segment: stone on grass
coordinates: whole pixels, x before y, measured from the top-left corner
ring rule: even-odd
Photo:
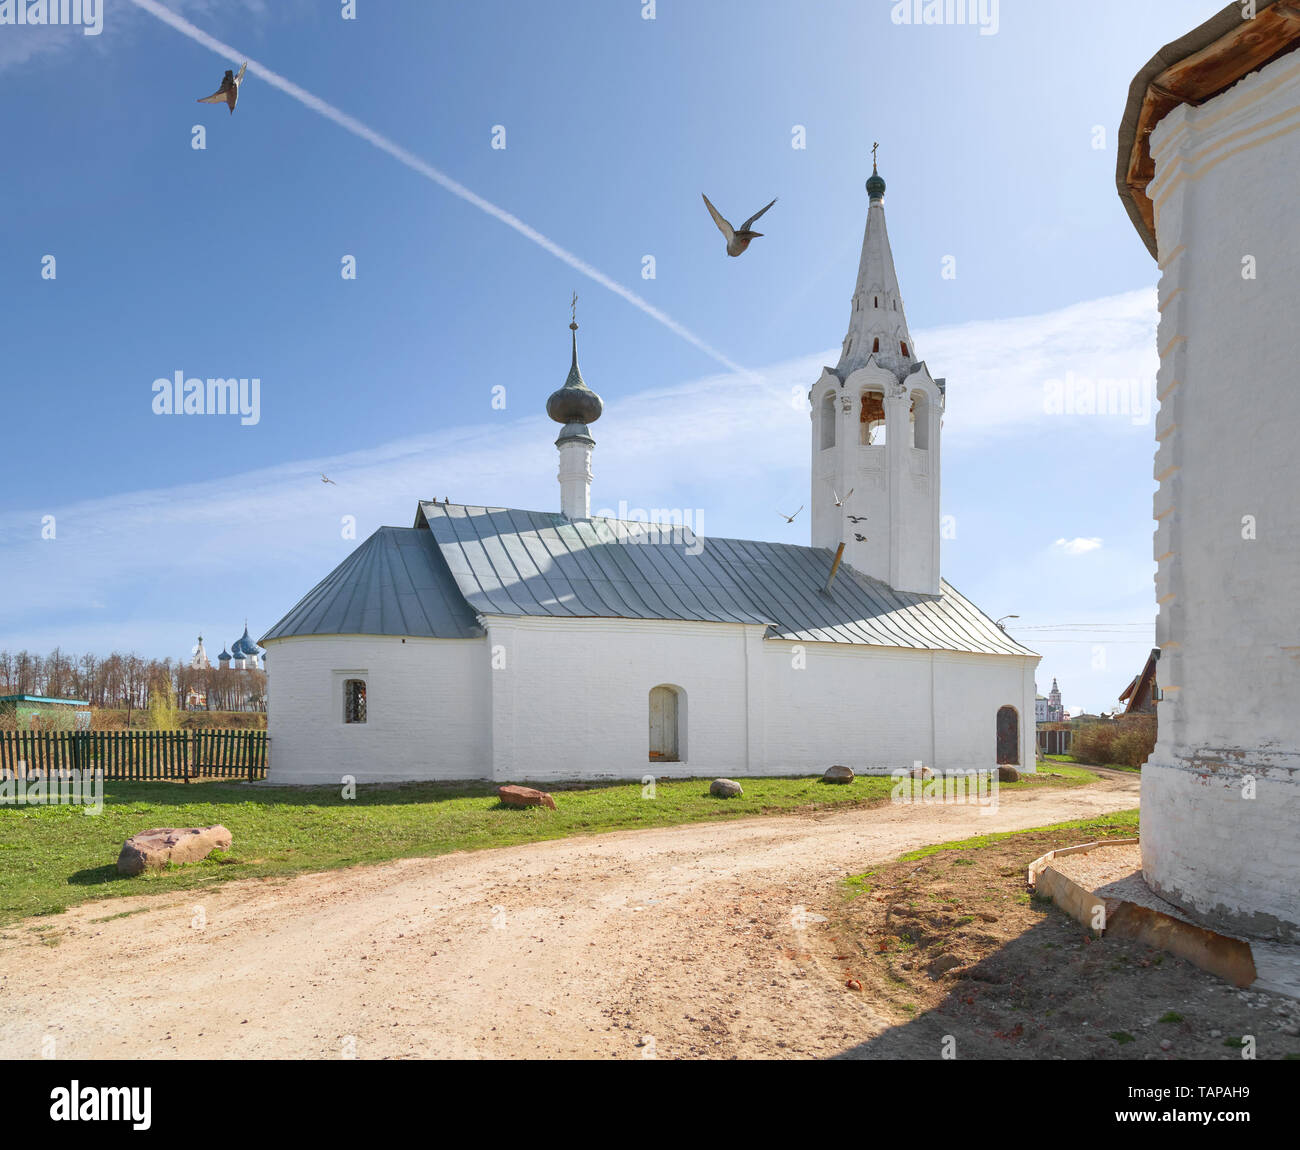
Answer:
[[[545,806],[552,810],[557,809],[551,794],[532,788],[514,785],[498,787],[498,794],[501,801],[506,805],[519,808],[534,806]]]
[[[743,794],[743,788],[737,781],[720,778],[714,780],[710,787],[710,794],[719,797],[734,797]]]
[[[1007,765],[999,765],[998,770],[998,776],[999,782],[1012,783],[1019,781],[1020,777],[1020,773],[1015,766]]]
[[[117,861],[117,869],[122,874],[137,875],[148,869],[159,869],[171,863],[180,864],[199,860],[205,857],[213,850],[229,850],[232,844],[232,833],[222,825],[214,825],[198,828],[158,828],[140,832],[125,841]]]
[[[852,782],[855,776],[852,769],[843,765],[833,765],[824,772],[823,781],[830,783],[839,783],[846,784]]]

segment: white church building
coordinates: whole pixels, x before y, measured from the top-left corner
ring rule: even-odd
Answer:
[[[269,681],[270,782],[332,784],[347,774],[362,782],[483,778],[497,781],[709,776],[808,775],[842,763],[861,773],[888,773],[922,763],[939,771],[993,769],[1000,761],[1033,771],[1036,654],[1020,645],[940,577],[940,440],[946,385],[918,358],[907,325],[885,225],[883,179],[873,171],[862,254],[841,358],[810,389],[812,546],[697,536],[688,527],[591,517],[592,427],[603,407],[577,368],[576,329],[568,381],[547,400],[547,413],[559,424],[559,510],[521,510],[420,501],[411,527],[378,529],[260,640],[274,655]]]

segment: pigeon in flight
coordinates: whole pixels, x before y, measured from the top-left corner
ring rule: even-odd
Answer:
[[[231,70],[226,70],[221,85],[217,91],[209,97],[201,98],[195,102],[210,103],[227,103],[232,115],[237,103],[239,88],[244,77],[247,66],[247,61],[241,67],[237,75]]]
[[[778,512],[781,517],[785,519],[787,523],[793,523],[795,518],[803,509],[804,504],[799,507],[794,514],[788,515]]]
[[[705,203],[715,223],[726,239],[726,250],[728,255],[737,257],[745,251],[753,239],[764,235],[750,230],[752,224],[776,203],[776,199],[747,219],[739,229],[735,229],[717,210],[706,195],[702,194]]]
[[[854,492],[855,489],[851,489],[841,498],[833,488],[834,505],[838,507],[843,507],[845,502],[849,499]]]
[[[321,473],[321,478],[322,482],[328,484],[337,485],[335,481],[325,476],[324,473]]]
[[[866,537],[860,533],[855,533],[855,540],[859,542],[864,542],[868,541]]]
[[[857,523],[864,521],[869,517],[865,516],[860,516],[850,515],[846,517],[852,522],[856,524]]]

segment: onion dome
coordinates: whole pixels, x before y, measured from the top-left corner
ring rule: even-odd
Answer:
[[[883,178],[879,175],[873,160],[873,174],[866,182],[866,188],[870,200],[882,200],[886,189],[886,184]]]
[[[245,632],[232,646],[232,652],[235,658],[248,658],[255,657],[261,653],[249,634],[248,627],[246,622]]]
[[[559,439],[590,438],[586,425],[598,419],[603,412],[603,403],[600,397],[585,384],[578,365],[576,349],[576,333],[578,326],[575,321],[570,324],[573,346],[571,367],[565,384],[548,398],[546,408],[548,416],[555,421],[565,425]]]
[[[219,661],[228,662],[232,659],[231,653],[227,650],[223,648],[218,657]]]

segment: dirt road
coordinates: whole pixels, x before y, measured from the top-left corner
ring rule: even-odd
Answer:
[[[860,1043],[887,1025],[864,995],[851,993],[807,957],[806,938],[840,897],[841,877],[919,846],[993,831],[1028,828],[1137,806],[1139,777],[1115,774],[1087,787],[1003,793],[996,812],[965,806],[906,805],[607,834],[265,881],[249,880],[195,892],[99,902],[7,928],[0,939],[0,1058],[38,1058],[52,1041],[58,1058],[823,1057]]]

